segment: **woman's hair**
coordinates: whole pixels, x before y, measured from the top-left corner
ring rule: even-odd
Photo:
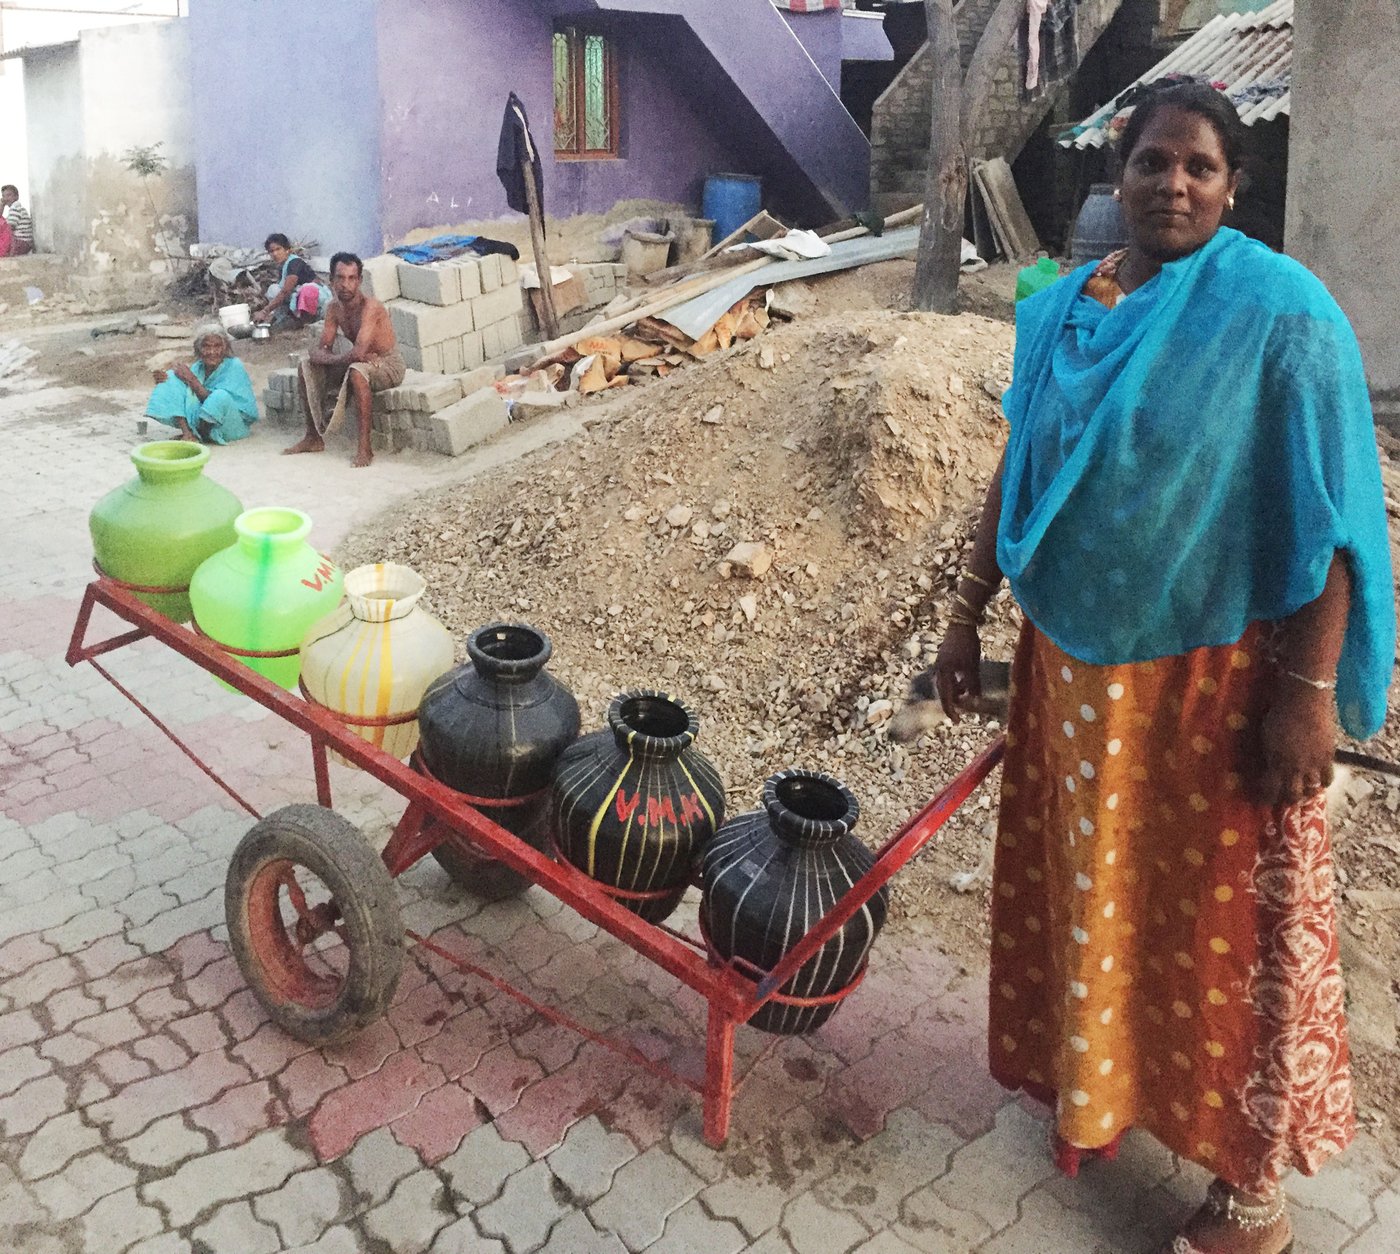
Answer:
[[[1125,167],[1147,127],[1154,117],[1165,109],[1172,108],[1195,114],[1211,124],[1219,137],[1228,168],[1232,173],[1242,166],[1244,142],[1243,125],[1234,106],[1225,95],[1205,83],[1195,82],[1172,83],[1168,80],[1159,80],[1160,85],[1150,85],[1154,90],[1137,104],[1126,125],[1119,146],[1119,156]]]
[[[274,244],[290,251],[291,245],[288,236],[282,233],[273,233],[268,236],[264,242],[264,249],[268,249]]]
[[[233,356],[233,345],[232,340],[225,328],[221,324],[214,322],[209,322],[196,327],[193,340],[193,352],[199,357],[204,341],[210,338],[218,338],[224,342],[226,356]]]

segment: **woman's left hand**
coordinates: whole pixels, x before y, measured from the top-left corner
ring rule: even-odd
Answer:
[[[1262,771],[1256,783],[1257,800],[1266,805],[1290,805],[1324,790],[1332,781],[1337,732],[1335,712],[1335,694],[1330,690],[1315,690],[1285,676],[1280,678],[1272,701],[1263,719],[1261,734]]]
[[[198,382],[191,369],[182,363],[177,365],[173,368],[173,372],[177,378],[186,384],[192,386],[196,385]]]

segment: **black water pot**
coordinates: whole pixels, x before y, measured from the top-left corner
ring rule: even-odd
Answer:
[[[495,623],[475,630],[467,640],[468,663],[439,678],[428,689],[419,707],[420,743],[416,766],[455,791],[468,795],[484,815],[543,852],[548,852],[548,788],[557,760],[578,735],[580,719],[577,701],[545,668],[553,649],[545,633],[525,625]],[[530,881],[498,861],[444,844],[434,849],[434,856],[455,880],[478,895],[494,898],[521,892]]]
[[[699,722],[681,702],[662,692],[639,690],[615,696],[607,713],[607,728],[582,737],[560,757],[552,785],[551,817],[558,854],[628,908],[649,921],[661,922],[675,910],[693,877],[697,859],[723,819],[724,787],[716,768],[694,746]]]
[[[857,799],[839,780],[816,771],[786,770],[767,779],[762,794],[763,808],[735,816],[718,831],[703,854],[701,922],[711,947],[722,959],[739,958],[762,971],[770,971],[810,928],[874,865],[875,856],[852,832],[860,813]],[[787,1035],[809,1032],[828,1020],[864,968],[869,950],[887,915],[888,887],[884,887],[856,912],[748,1022],[765,1031]]]

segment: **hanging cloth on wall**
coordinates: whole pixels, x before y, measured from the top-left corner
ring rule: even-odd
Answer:
[[[1068,77],[1078,67],[1078,55],[1075,10],[1080,0],[1027,0],[1026,19],[1021,28],[1022,52],[1026,67],[1023,94],[1028,98]]]
[[[537,204],[544,204],[543,178],[540,158],[530,130],[525,107],[516,94],[511,92],[505,109],[497,154],[497,173],[504,188],[509,207],[521,213],[529,213],[529,201],[525,182],[527,169],[534,180]]]

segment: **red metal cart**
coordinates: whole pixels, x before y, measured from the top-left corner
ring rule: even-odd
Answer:
[[[709,954],[703,941],[639,919],[566,863],[556,862],[485,817],[468,800],[359,737],[329,712],[271,683],[195,630],[171,622],[139,601],[135,593],[152,591],[100,577],[86,588],[66,656],[69,665],[86,661],[148,716],[199,768],[257,820],[231,859],[226,885],[226,908],[232,944],[243,974],[277,1025],[300,1039],[321,1045],[350,1036],[387,1011],[397,982],[405,936],[545,1014],[674,1082],[703,1093],[705,1141],[719,1147],[727,1136],[734,1093],[734,1031],[770,999],[784,1000],[781,990],[808,959],[919,851],[1002,758],[1001,741],[988,748],[881,848],[874,865],[770,972]],[[485,970],[402,926],[392,879],[442,843],[467,857],[488,856],[509,866],[700,994],[709,1005],[704,1082],[688,1079],[621,1042],[609,1040]],[[96,659],[147,637],[166,645],[310,736],[317,805],[289,805],[264,818]],[[377,856],[353,825],[333,811],[327,752],[332,749],[404,798],[408,804],[381,856]],[[99,605],[129,625],[129,630],[88,644],[91,613]]]

